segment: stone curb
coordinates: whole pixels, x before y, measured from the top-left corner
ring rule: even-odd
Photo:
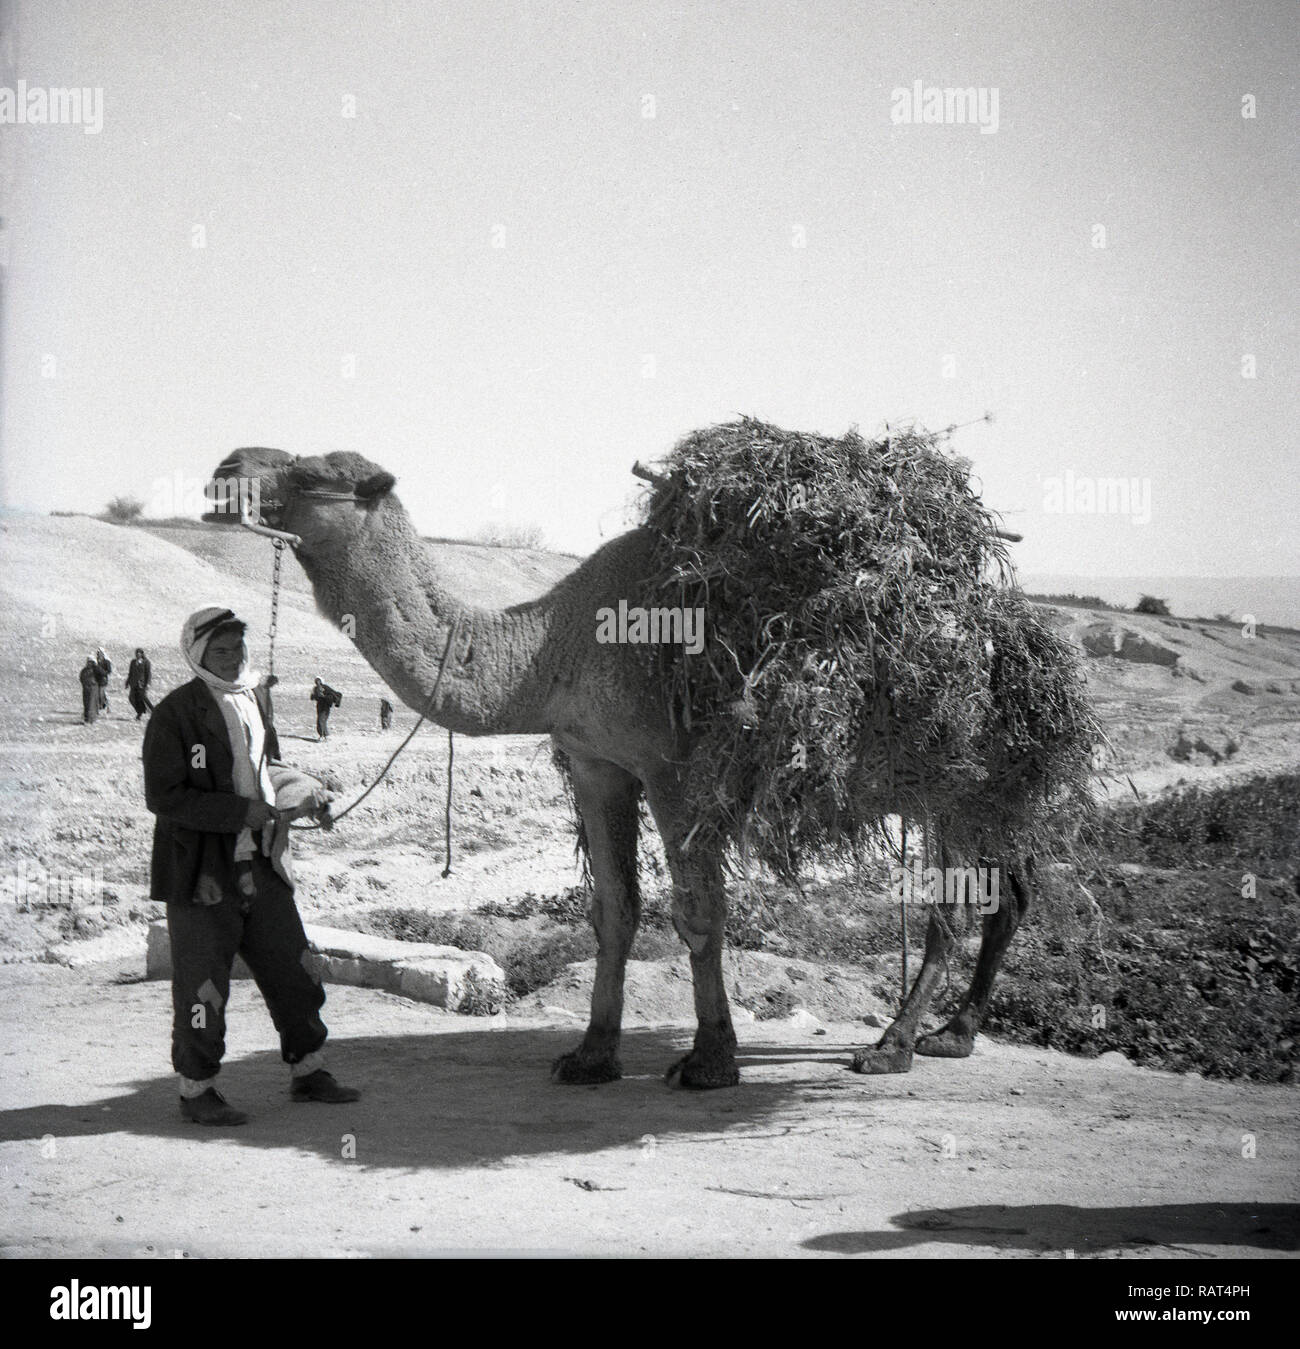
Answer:
[[[459,1011],[476,995],[503,996],[505,989],[504,972],[488,954],[426,943],[413,943],[314,925],[305,925],[309,951],[304,963],[312,975],[323,982],[378,989],[454,1011]],[[156,921],[149,926],[146,956],[146,974],[149,979],[171,979],[172,970],[170,944],[166,921]],[[236,980],[253,977],[241,957],[236,957],[231,974]]]

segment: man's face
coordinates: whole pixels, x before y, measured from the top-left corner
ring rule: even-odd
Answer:
[[[216,635],[208,643],[202,663],[203,667],[227,682],[235,681],[247,661],[247,649],[243,635],[238,633],[229,633]]]

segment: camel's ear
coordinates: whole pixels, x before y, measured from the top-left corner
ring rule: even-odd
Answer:
[[[392,490],[396,482],[395,476],[385,471],[379,471],[356,485],[355,490],[357,496],[363,499],[373,499],[385,494]]]

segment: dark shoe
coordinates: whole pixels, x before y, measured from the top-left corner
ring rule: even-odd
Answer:
[[[248,1115],[232,1108],[214,1088],[208,1088],[200,1096],[191,1098],[180,1097],[181,1116],[190,1122],[213,1126],[235,1126],[247,1123]]]
[[[293,1101],[298,1102],[312,1101],[333,1104],[354,1102],[360,1099],[361,1094],[359,1090],[342,1086],[326,1070],[318,1070],[310,1074],[293,1078],[291,1093]]]

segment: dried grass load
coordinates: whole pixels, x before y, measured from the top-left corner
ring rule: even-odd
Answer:
[[[695,656],[676,644],[643,649],[667,683],[673,713],[692,734],[685,786],[696,823],[694,840],[752,856],[789,879],[811,858],[852,855],[896,813],[915,826],[930,820],[956,855],[998,857],[1039,847],[1088,805],[1092,755],[1103,735],[1087,700],[1075,651],[1043,623],[1017,587],[995,518],[971,488],[967,464],[945,449],[945,436],[912,429],[870,443],[853,431],[839,439],[789,432],[749,418],[696,432],[676,445],[644,502],[644,522],[655,538],[655,567],[647,591],[650,603],[703,609],[705,643]]]

